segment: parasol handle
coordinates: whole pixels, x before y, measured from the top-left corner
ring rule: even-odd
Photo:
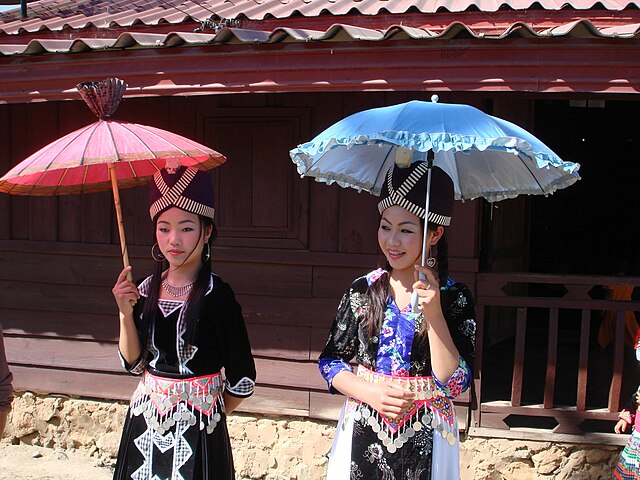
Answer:
[[[434,155],[433,150],[429,150],[427,154],[427,180],[425,204],[425,217],[423,233],[423,243],[421,261],[423,268],[426,264],[428,226],[429,221],[428,221],[430,210],[430,194],[432,170]],[[413,313],[418,313],[421,309],[418,303],[418,295],[416,291],[412,292],[411,303]],[[420,271],[419,276],[419,280],[426,280],[426,276]]]
[[[113,163],[109,163],[108,168],[113,194],[115,208],[116,212],[122,258],[124,268],[130,266],[127,249],[121,209],[121,205],[115,167]],[[130,270],[127,274],[127,279],[132,282],[132,275]]]

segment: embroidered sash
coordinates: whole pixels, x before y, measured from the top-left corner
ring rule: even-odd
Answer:
[[[174,379],[156,376],[146,371],[132,396],[130,412],[132,416],[143,415],[154,430],[163,435],[173,426],[177,423],[187,423],[192,426],[198,425],[200,430],[206,429],[207,433],[212,433],[224,412],[224,405],[222,396],[223,388],[221,373],[185,379]]]
[[[389,381],[396,383],[405,389],[412,391],[415,395],[415,401],[396,419],[390,420],[366,404],[351,398],[348,401],[345,415],[352,415],[355,421],[367,424],[377,435],[389,452],[393,453],[430,422],[434,434],[440,434],[451,446],[455,445],[457,438],[456,432],[457,424],[453,402],[442,393],[431,376],[417,377],[404,377],[381,374],[359,365],[357,372],[357,376],[370,383]]]

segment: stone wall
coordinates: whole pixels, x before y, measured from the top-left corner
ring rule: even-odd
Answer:
[[[228,422],[233,445],[238,480],[312,480],[323,479],[336,422],[324,422],[292,417],[269,417],[233,413]],[[122,403],[74,399],[62,396],[41,396],[26,391],[16,395],[3,441],[60,449],[77,450],[92,456],[99,465],[114,465],[121,431],[127,406]],[[461,480],[526,480],[530,479],[577,480],[609,479],[620,449],[616,447],[561,444],[542,442],[495,439],[467,438],[461,444]]]

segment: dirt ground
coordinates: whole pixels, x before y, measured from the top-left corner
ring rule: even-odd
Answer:
[[[15,445],[0,443],[0,480],[111,480],[113,473],[112,467],[98,466],[99,459],[77,452],[59,452],[52,449],[25,445]]]

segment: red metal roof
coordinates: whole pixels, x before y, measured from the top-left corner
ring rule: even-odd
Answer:
[[[579,12],[587,10],[602,10],[610,12],[636,11],[640,6],[640,1],[622,0],[277,0],[114,0],[106,1],[84,0],[43,0],[28,4],[28,18],[23,20],[18,9],[0,13],[0,32],[7,34],[18,34],[23,32],[60,31],[67,29],[100,28],[168,25],[224,19],[236,19],[240,21],[290,20],[298,22],[303,19],[331,17],[330,23],[341,22],[340,16],[362,16],[369,17],[404,14],[432,14],[440,12],[501,12],[532,10],[552,11],[571,10]]]
[[[23,21],[0,14],[0,103],[72,99],[77,93],[70,86],[86,79],[118,75],[130,84],[129,95],[193,95],[244,92],[287,92],[388,90],[582,92],[640,93],[637,75],[640,53],[640,11],[635,3],[607,1],[591,11],[575,10],[595,3],[575,0],[570,4],[540,2],[536,8],[515,11],[509,8],[532,5],[528,2],[431,2],[384,0],[210,0],[206,3],[150,0],[120,1],[55,0],[28,4],[33,13],[40,12],[41,18],[31,17]],[[334,14],[341,7],[350,6],[341,17]],[[219,17],[237,14],[234,23]],[[466,7],[467,11],[455,13],[445,10]],[[391,13],[390,7],[403,9],[404,13]],[[478,11],[479,5],[493,11]],[[562,8],[547,12],[544,8]]]
[[[502,40],[463,38],[453,40],[343,41],[195,46],[187,44],[173,48],[129,48],[124,52],[111,48],[99,53],[82,53],[0,57],[0,103],[10,103],[78,99],[78,92],[73,86],[80,82],[114,76],[125,79],[129,86],[126,96],[161,96],[225,94],[229,93],[375,91],[443,92],[449,91],[533,92],[546,93],[597,92],[637,94],[640,90],[638,71],[640,49],[637,40],[588,38],[565,39],[561,37],[533,38],[513,36]],[[176,34],[172,39],[175,43],[185,41]],[[122,37],[120,42],[131,41],[134,46],[134,38]]]
[[[535,29],[530,25],[520,22],[496,28],[475,30],[460,22],[453,22],[444,28],[436,30],[395,25],[383,30],[378,30],[349,25],[336,24],[323,31],[305,29],[279,28],[269,31],[234,28],[224,28],[215,33],[174,32],[164,33],[125,32],[114,38],[81,37],[70,39],[35,39],[23,44],[0,44],[0,56],[21,55],[32,55],[46,53],[75,53],[79,52],[147,48],[155,49],[185,45],[190,46],[291,43],[353,41],[374,42],[388,40],[447,40],[459,38],[470,38],[483,39],[488,41],[511,38],[556,38],[560,37],[577,38],[634,38],[640,35],[640,23],[599,28],[589,21],[583,20],[541,29]]]

